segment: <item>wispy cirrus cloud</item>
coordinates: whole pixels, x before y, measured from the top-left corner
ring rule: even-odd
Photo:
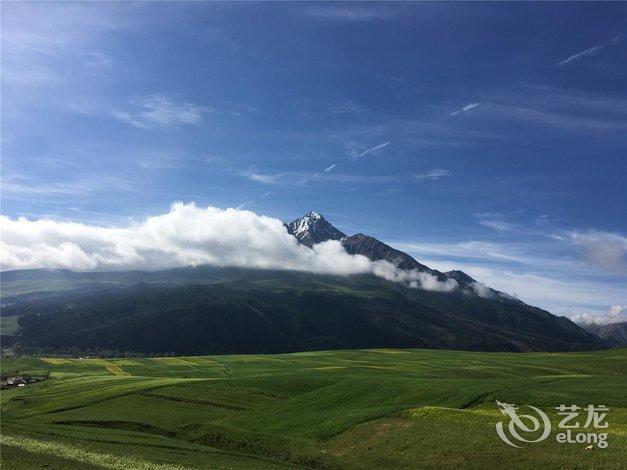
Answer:
[[[498,213],[484,212],[482,213],[477,213],[473,214],[479,224],[497,231],[511,231],[516,229],[516,225],[506,220],[505,214]]]
[[[438,168],[432,169],[425,172],[414,175],[414,178],[418,180],[429,180],[434,181],[439,179],[439,178],[448,176],[451,174],[450,170]]]
[[[334,169],[337,165],[335,164],[333,164],[329,166],[323,170],[324,173],[328,173]]]
[[[255,171],[249,171],[240,174],[249,180],[268,185],[301,186],[313,181],[319,181],[342,183],[353,183],[357,184],[362,183],[366,184],[387,183],[401,179],[401,175],[363,175],[332,172],[332,169],[327,172],[326,169],[320,172],[291,172],[269,173],[262,173]]]
[[[478,220],[479,224],[492,229],[499,231],[509,231],[514,229],[512,224],[508,222],[502,220],[496,219],[482,219]]]
[[[510,90],[494,90],[483,95],[480,103],[469,111],[464,111],[465,107],[457,110],[452,113],[474,114],[473,117],[491,124],[499,124],[506,121],[517,121],[539,126],[542,131],[548,126],[567,132],[624,132],[627,128],[627,100],[620,94],[586,92],[565,88],[560,88],[537,85],[524,85],[515,93]]]
[[[182,161],[172,160],[144,160],[138,163],[140,167],[150,170],[172,169],[183,168],[188,167],[188,164]]]
[[[282,173],[266,174],[260,173],[254,170],[250,170],[242,174],[247,178],[252,181],[258,182],[259,183],[271,185],[280,183],[282,177],[286,175],[286,173]]]
[[[334,21],[365,22],[376,20],[383,20],[392,18],[396,16],[397,12],[390,8],[379,5],[372,4],[367,6],[363,5],[339,5],[327,4],[305,9],[305,15],[321,20]]]
[[[91,51],[84,54],[83,58],[83,62],[86,66],[99,68],[103,68],[110,67],[114,62],[112,58],[106,54],[102,52],[98,51]]]
[[[45,198],[75,198],[106,191],[116,190],[121,191],[134,191],[133,185],[128,181],[123,179],[101,175],[97,177],[93,176],[86,176],[71,180],[57,181],[43,180],[27,176],[13,175],[8,176],[4,176],[1,182],[1,187],[2,197],[9,199],[30,200]]]
[[[346,100],[336,105],[331,108],[331,112],[334,114],[343,115],[348,115],[350,114],[354,115],[359,114],[365,112],[365,108],[362,106],[350,100]]]
[[[556,68],[558,68],[570,65],[580,61],[585,58],[593,56],[597,54],[601,51],[608,46],[612,46],[617,44],[620,39],[620,35],[616,35],[612,40],[600,45],[597,45],[570,56],[563,60],[555,64]]]
[[[254,202],[251,200],[249,200],[243,203],[242,203],[235,207],[235,210],[241,210],[248,206],[249,206]]]
[[[356,159],[362,158],[370,154],[376,153],[385,148],[392,143],[388,141],[363,150],[358,150],[358,142],[352,142],[347,145],[347,147],[351,156]]]
[[[122,10],[93,5],[75,4],[70,7],[57,3],[42,4],[22,2],[13,4],[3,4],[4,11],[2,27],[2,48],[3,82],[11,84],[13,95],[18,91],[26,93],[50,87],[66,88],[70,83],[75,84],[88,76],[86,68],[96,68],[100,71],[111,64],[114,60],[101,49],[103,39],[113,32],[129,29],[129,22]]]
[[[124,110],[114,110],[112,116],[120,121],[138,128],[147,129],[159,127],[169,127],[183,125],[192,125],[200,123],[204,117],[211,115],[214,110],[210,108],[193,104],[188,102],[178,102],[168,96],[160,94],[156,94],[141,99],[132,101],[131,106]]]
[[[464,261],[483,262],[501,262],[527,264],[535,263],[538,259],[523,252],[520,247],[479,240],[464,241],[445,243],[397,242],[393,244],[398,248],[416,253],[421,260],[426,258],[439,260],[446,259],[451,259]]]
[[[490,103],[486,108],[486,113],[501,116],[504,118],[517,120],[545,126],[549,126],[566,131],[604,131],[608,132],[617,131],[622,131],[627,129],[627,122],[623,116],[618,118],[609,115],[603,116],[594,115],[591,113],[584,114],[572,112],[568,112],[564,110],[547,108],[540,105],[534,108],[522,105]]]
[[[477,102],[473,102],[468,104],[457,110],[450,113],[449,115],[451,116],[455,116],[461,113],[466,113],[471,110],[479,106],[481,103]]]

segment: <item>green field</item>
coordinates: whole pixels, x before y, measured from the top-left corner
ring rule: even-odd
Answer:
[[[287,354],[123,359],[8,358],[2,361],[2,373],[36,374],[51,371],[50,380],[2,392],[2,468],[164,468],[503,468],[623,468],[627,458],[627,348],[590,353],[544,354],[475,353],[437,350],[362,350]],[[584,450],[586,444],[558,444],[553,433],[545,442],[522,444],[520,450],[506,445],[496,435],[495,424],[504,418],[495,405],[495,399],[519,405],[534,405],[546,411],[556,428],[559,419],[553,407],[561,404],[608,405],[608,449]]]

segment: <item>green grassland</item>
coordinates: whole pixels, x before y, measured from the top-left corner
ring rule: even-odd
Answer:
[[[50,380],[2,392],[2,468],[208,468],[216,469],[245,468],[263,469],[286,468],[503,468],[623,468],[627,458],[627,348],[599,352],[552,354],[479,353],[437,350],[362,350],[265,355],[104,359],[14,358],[2,359],[2,373],[42,374],[50,370]],[[608,405],[608,448],[585,451],[585,444],[557,444],[553,433],[547,440],[511,448],[498,439],[494,424],[503,418],[495,404],[496,399],[519,405],[533,405],[545,410],[557,426],[558,417],[553,407],[561,404]]]

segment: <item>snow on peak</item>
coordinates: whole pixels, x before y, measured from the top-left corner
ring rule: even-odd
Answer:
[[[336,228],[331,225],[322,215],[314,211],[310,211],[306,215],[287,224],[289,233],[293,235],[302,243],[308,246],[328,240],[340,240],[345,235]]]
[[[322,219],[322,216],[316,212],[310,210],[310,212],[296,221],[296,225],[293,229],[294,235],[298,236],[308,232],[313,226],[314,222]]]
[[[297,226],[293,229],[294,235],[298,237],[300,235],[301,235],[309,230],[310,226],[310,219],[307,215],[298,220],[298,222]]]

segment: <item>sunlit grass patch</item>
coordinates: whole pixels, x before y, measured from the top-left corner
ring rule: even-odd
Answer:
[[[182,357],[158,357],[156,358],[152,358],[149,360],[161,364],[172,365],[187,366],[195,366],[195,363]]]
[[[63,358],[41,358],[41,360],[49,364],[54,365],[72,364],[72,360]]]
[[[139,366],[144,365],[140,362],[129,359],[116,359],[112,361],[113,363],[119,366]]]
[[[45,441],[24,437],[17,437],[0,435],[0,443],[4,446],[12,446],[21,448],[35,453],[60,457],[79,462],[101,466],[105,468],[125,470],[129,469],[146,470],[171,470],[184,469],[185,467],[168,464],[164,465],[140,459],[90,451],[66,444],[52,441]]]
[[[116,364],[112,363],[109,364],[105,366],[106,370],[110,372],[111,374],[121,376],[128,376],[132,375],[125,371]]]

